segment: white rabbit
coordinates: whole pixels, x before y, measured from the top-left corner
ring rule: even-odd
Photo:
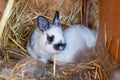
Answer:
[[[31,34],[28,41],[27,48],[29,54],[33,57],[37,59],[38,59],[44,63],[45,63],[55,54],[61,51],[65,48],[66,44],[64,38],[63,33],[59,20],[59,13],[57,10],[54,17],[53,23],[49,23],[49,22],[46,18],[42,16],[38,16],[37,21],[38,25]]]
[[[82,25],[74,25],[76,26],[72,26],[68,28],[64,31],[64,35],[66,43],[66,46],[64,50],[57,54],[53,56],[52,60],[56,58],[56,64],[59,65],[64,65],[75,61],[75,56],[81,52],[85,49],[90,48],[95,46],[96,40],[96,33],[93,31]]]

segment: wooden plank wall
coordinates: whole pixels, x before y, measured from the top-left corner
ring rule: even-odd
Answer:
[[[117,60],[120,61],[120,0],[99,0],[100,4],[99,8],[100,12],[100,24],[99,31],[98,40],[98,44],[102,43],[100,42],[105,43],[105,31],[106,33],[106,41],[107,43],[105,44],[109,45],[110,43],[110,46],[109,51],[112,57]]]

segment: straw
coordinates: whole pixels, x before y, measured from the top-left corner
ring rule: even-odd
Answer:
[[[1,43],[1,39],[5,25],[7,23],[8,19],[9,18],[11,14],[11,10],[14,4],[14,0],[8,0],[8,3],[3,14],[3,16],[0,23],[0,45]]]

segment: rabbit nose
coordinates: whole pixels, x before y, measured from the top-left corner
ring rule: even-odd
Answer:
[[[66,48],[66,43],[57,43],[59,44],[55,44],[54,47],[56,50],[64,50],[65,46]]]

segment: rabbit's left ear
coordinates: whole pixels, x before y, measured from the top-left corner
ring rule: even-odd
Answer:
[[[37,20],[37,24],[39,28],[41,31],[45,31],[49,29],[50,27],[49,26],[49,22],[46,18],[42,16],[38,16]]]
[[[53,24],[59,26],[60,24],[59,16],[59,12],[57,11],[56,10],[53,22]]]

